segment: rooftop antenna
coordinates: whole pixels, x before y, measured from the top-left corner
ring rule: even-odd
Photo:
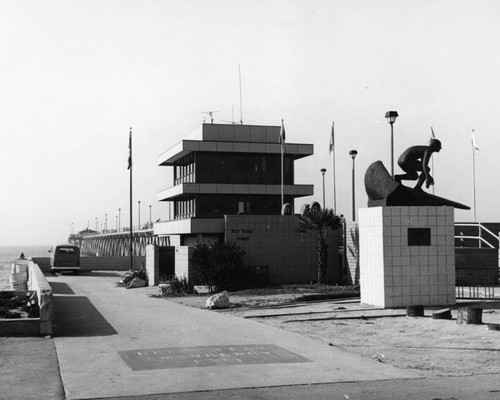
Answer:
[[[241,77],[241,70],[240,65],[238,65],[239,73],[239,80],[240,98],[240,124],[243,125],[242,108],[242,94]]]
[[[214,121],[213,116],[214,112],[215,113],[219,111],[208,111],[206,112],[202,112],[202,114],[207,114],[209,115],[211,120],[211,124],[213,124]],[[205,120],[204,121],[205,123]]]

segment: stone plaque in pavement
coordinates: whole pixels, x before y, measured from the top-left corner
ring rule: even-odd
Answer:
[[[222,366],[245,364],[297,363],[309,362],[311,361],[301,356],[288,351],[276,345],[265,344],[263,345],[206,346],[183,347],[148,349],[131,350],[118,352],[121,357],[133,371],[178,368]]]

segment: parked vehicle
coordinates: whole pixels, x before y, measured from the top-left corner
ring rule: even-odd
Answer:
[[[64,271],[70,271],[76,274],[78,274],[80,270],[80,250],[78,246],[71,244],[59,244],[53,246],[49,252],[51,253],[50,258],[50,264],[51,272],[54,273],[57,271],[63,272]]]

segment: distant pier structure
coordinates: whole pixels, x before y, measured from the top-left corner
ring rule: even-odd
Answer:
[[[74,234],[70,234],[68,239],[68,243],[78,245],[81,249],[84,237],[91,235],[95,235],[99,233],[98,232],[93,230],[87,229],[86,229]]]
[[[71,234],[68,239],[69,242],[76,244],[80,247],[82,255],[95,256],[130,256],[130,231],[110,231],[98,232],[87,229],[76,234]],[[153,227],[152,225],[132,232],[132,255],[137,256],[145,256],[146,252],[146,246],[150,244],[158,246],[170,246],[170,238],[155,236]]]

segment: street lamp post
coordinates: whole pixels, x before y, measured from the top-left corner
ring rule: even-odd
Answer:
[[[121,231],[121,208],[119,208],[118,211],[119,211],[118,218],[118,231]]]
[[[96,216],[95,221],[96,231],[98,232],[99,231],[98,226],[98,220]]]
[[[323,180],[323,209],[325,209],[325,176],[326,170],[327,169],[323,168],[319,171],[321,171]]]
[[[394,177],[394,144],[393,129],[393,125],[396,120],[398,116],[398,112],[396,111],[387,111],[385,115],[385,117],[391,126],[391,175],[393,179]]]
[[[106,233],[107,231],[107,213],[105,213],[105,220],[104,229]]]
[[[138,231],[140,228],[140,208],[141,202],[139,199],[138,204]]]
[[[152,222],[152,212],[151,214],[152,207],[153,206],[149,205],[149,222],[151,226]]]
[[[352,170],[352,218],[354,222],[356,220],[355,211],[355,161],[356,155],[359,153],[355,150],[351,150],[349,153],[353,161]]]

